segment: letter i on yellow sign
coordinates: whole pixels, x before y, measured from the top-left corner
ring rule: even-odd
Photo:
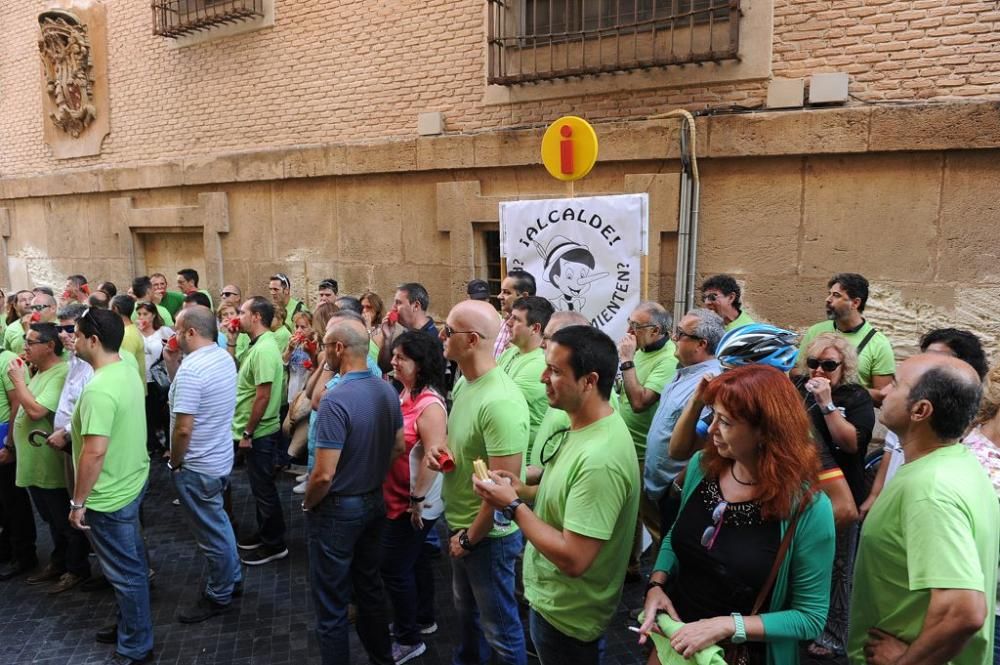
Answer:
[[[598,138],[593,128],[587,121],[575,116],[564,116],[552,123],[544,134],[541,145],[541,156],[543,164],[551,176],[562,181],[574,181],[585,177],[591,170],[596,162],[598,153]]]

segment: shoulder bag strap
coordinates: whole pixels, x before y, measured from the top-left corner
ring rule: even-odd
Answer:
[[[762,587],[754,603],[751,614],[757,615],[771,591],[781,566],[785,559],[792,540],[796,531],[799,520],[814,495],[814,491],[811,487],[805,494],[796,512],[793,516],[787,528],[776,555],[774,563],[765,583]]]
[[[875,335],[878,331],[873,327],[856,348],[856,351],[859,357],[863,350]]]

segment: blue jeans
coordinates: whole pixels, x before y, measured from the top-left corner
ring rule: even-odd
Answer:
[[[118,608],[117,637],[117,653],[135,659],[140,659],[153,649],[153,630],[151,616],[149,590],[149,568],[139,520],[139,507],[146,491],[145,487],[132,502],[113,512],[103,513],[90,509],[86,510],[85,521],[90,527],[90,540],[106,578],[114,589]]]
[[[352,595],[357,608],[355,628],[371,662],[377,665],[393,665],[384,592],[379,574],[379,556],[380,534],[385,517],[385,510],[381,489],[364,495],[338,496],[330,495],[306,514],[309,556],[309,573],[317,619],[317,633],[323,665],[347,665],[350,661],[348,626],[348,606]]]
[[[428,532],[433,530],[437,519],[424,520],[423,529],[415,530],[408,512],[394,519],[386,519],[381,536],[381,574],[393,608],[394,629],[397,643],[414,646],[422,641],[418,624],[428,624],[434,621],[433,615],[420,617],[420,608],[428,606],[433,607],[434,591],[433,569],[424,545]]]
[[[531,638],[536,650],[541,665],[600,665],[603,661],[606,642],[606,637],[602,636],[591,642],[584,642],[566,635],[547,622],[542,616],[532,609],[529,615],[529,625]]]
[[[994,665],[1000,665],[1000,618],[995,617],[994,642]]]
[[[204,595],[214,602],[225,605],[231,602],[234,585],[242,580],[242,572],[237,552],[237,546],[231,523],[224,509],[224,493],[229,484],[228,478],[205,475],[184,467],[171,475],[178,494],[180,503],[196,542],[208,560],[208,577]]]
[[[257,528],[261,540],[266,546],[278,549],[284,549],[285,522],[283,510],[274,478],[274,468],[275,452],[278,445],[279,433],[275,432],[252,440],[252,446],[246,456],[246,462],[251,491],[255,499]]]
[[[454,665],[478,665],[490,660],[490,649],[495,654],[497,662],[507,665],[526,665],[526,651],[523,628],[514,591],[515,585],[515,564],[522,549],[522,534],[518,531],[501,538],[486,538],[476,545],[474,550],[463,557],[452,560],[454,601],[459,621],[460,641],[453,658]]]

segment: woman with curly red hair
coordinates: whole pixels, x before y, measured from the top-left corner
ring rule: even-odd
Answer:
[[[727,662],[743,665],[790,665],[798,662],[798,642],[818,637],[826,621],[834,547],[834,522],[829,498],[813,491],[820,466],[801,399],[784,373],[764,365],[751,365],[730,370],[710,382],[704,398],[715,410],[705,449],[692,457],[683,481],[680,512],[662,547],[647,589],[641,641],[652,631],[662,630],[666,637],[658,637],[649,664],[660,664],[660,655],[671,649],[687,658],[704,649],[724,650]],[[655,617],[662,610],[669,616]]]

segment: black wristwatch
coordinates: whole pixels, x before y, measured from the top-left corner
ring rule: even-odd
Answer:
[[[626,371],[635,367],[634,361],[625,361],[620,364],[619,369],[622,372]]]
[[[646,595],[652,588],[656,587],[660,588],[662,591],[666,592],[666,587],[665,582],[662,582],[651,580],[650,579],[646,586]]]
[[[515,514],[518,507],[524,503],[522,500],[518,498],[513,501],[508,505],[502,509],[502,513],[506,519],[510,521],[514,521]]]
[[[468,536],[467,529],[462,531],[459,535],[459,543],[463,550],[470,551],[470,552],[474,550],[475,546],[469,539]]]

